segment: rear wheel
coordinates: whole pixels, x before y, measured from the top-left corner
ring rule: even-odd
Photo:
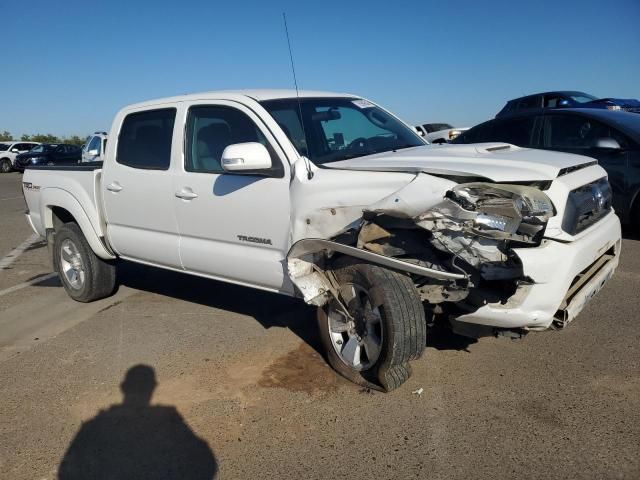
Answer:
[[[114,264],[105,261],[95,255],[77,224],[73,223],[66,223],[56,232],[53,251],[53,259],[54,267],[70,297],[79,302],[89,302],[109,296],[114,292],[116,281],[116,269]]]
[[[339,284],[341,300],[348,312],[343,311],[339,303],[334,299],[318,311],[319,330],[329,363],[339,373],[356,384],[385,391],[396,389],[409,378],[411,371],[408,361],[420,357],[426,342],[426,323],[422,304],[412,281],[408,276],[373,265],[361,263],[354,263],[335,269],[334,274]]]
[[[5,159],[0,160],[0,173],[9,173],[12,169],[12,165],[10,160],[5,158]]]

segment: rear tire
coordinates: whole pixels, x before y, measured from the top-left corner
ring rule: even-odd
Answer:
[[[91,302],[109,296],[114,292],[116,284],[116,268],[114,264],[105,261],[95,255],[78,225],[74,223],[66,223],[56,232],[53,251],[53,260],[54,268],[69,296],[79,302]]]
[[[12,164],[10,160],[5,158],[5,159],[0,160],[0,173],[9,173],[12,169]]]
[[[403,384],[411,375],[409,361],[420,357],[426,345],[426,323],[423,305],[411,279],[406,275],[365,263],[352,263],[333,269],[340,288],[341,295],[354,321],[349,320],[341,311],[337,302],[333,299],[326,305],[318,310],[318,320],[321,339],[330,365],[340,374],[356,384],[382,391],[391,391]]]

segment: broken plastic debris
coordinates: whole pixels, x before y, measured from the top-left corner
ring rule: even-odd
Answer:
[[[422,387],[418,389],[413,391],[412,393],[415,394],[419,396],[421,396],[424,391],[424,390]]]

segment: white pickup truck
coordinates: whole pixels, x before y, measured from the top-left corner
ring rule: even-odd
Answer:
[[[156,100],[128,106],[115,115],[103,165],[30,168],[22,179],[31,227],[49,241],[55,268],[71,298],[85,303],[111,294],[116,287],[116,260],[123,259],[297,297],[318,307],[319,329],[329,363],[343,376],[359,384],[390,391],[410,376],[409,361],[422,355],[431,318],[448,319],[456,332],[470,336],[505,334],[511,336],[567,325],[608,280],[618,264],[621,234],[619,221],[611,207],[611,192],[605,171],[591,159],[580,156],[519,148],[508,144],[426,145],[413,128],[368,100],[349,94],[265,90],[211,92]]]

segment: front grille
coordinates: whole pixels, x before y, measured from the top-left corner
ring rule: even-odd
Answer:
[[[608,180],[604,177],[596,181],[578,188],[570,192],[568,198],[562,224],[562,229],[569,234],[574,235],[581,232],[597,222],[609,213],[612,207],[611,205],[612,193]]]

